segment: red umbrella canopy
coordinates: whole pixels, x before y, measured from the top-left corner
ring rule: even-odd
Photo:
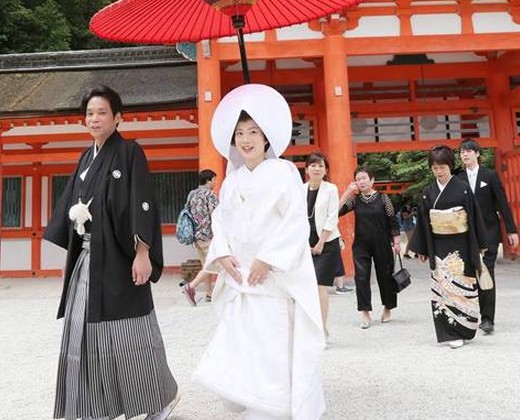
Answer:
[[[239,15],[245,16],[244,33],[259,32],[309,21],[338,11],[346,7],[355,5],[362,0],[119,0],[96,13],[90,21],[90,30],[101,38],[119,42],[172,44],[179,42],[196,42],[207,39],[236,35],[236,31],[233,27],[230,16]]]

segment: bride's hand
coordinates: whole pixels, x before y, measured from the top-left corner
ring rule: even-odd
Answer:
[[[271,267],[267,264],[262,261],[255,259],[251,267],[249,275],[247,281],[250,286],[254,286],[258,284],[262,284],[266,279],[269,271]]]
[[[216,262],[219,263],[222,268],[239,284],[241,284],[243,280],[242,276],[239,270],[240,265],[239,264],[235,257],[231,256],[226,256],[217,259]]]

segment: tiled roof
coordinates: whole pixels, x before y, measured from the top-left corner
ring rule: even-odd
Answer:
[[[61,112],[73,112],[78,110],[82,95],[90,88],[99,84],[108,85],[121,94],[125,107],[157,107],[168,105],[172,107],[183,105],[194,106],[197,92],[196,65],[180,57],[172,47],[134,47],[104,50],[49,53],[0,55],[0,113],[19,114],[43,114]]]

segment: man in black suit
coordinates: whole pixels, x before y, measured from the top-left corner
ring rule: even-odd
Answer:
[[[480,328],[487,334],[494,332],[494,322],[496,299],[496,284],[494,274],[494,268],[497,257],[498,246],[501,240],[500,227],[500,219],[503,219],[508,238],[509,245],[514,247],[518,246],[519,240],[514,220],[507,199],[505,192],[497,173],[494,171],[479,165],[480,145],[474,140],[469,138],[462,141],[460,145],[460,157],[466,169],[459,174],[462,179],[468,182],[479,204],[486,229],[485,238],[488,247],[483,257],[484,263],[488,269],[493,280],[494,286],[491,290],[479,290],[479,296],[481,320]]]

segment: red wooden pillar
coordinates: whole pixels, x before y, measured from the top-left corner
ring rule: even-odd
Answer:
[[[42,223],[41,218],[42,196],[42,190],[41,163],[33,163],[32,187],[31,200],[32,200],[31,223],[32,228],[31,231],[31,272],[33,276],[39,276],[41,272]],[[41,152],[41,146],[35,147],[35,151]]]
[[[0,123],[0,268],[1,266],[1,261],[2,255],[1,251],[2,243],[3,221],[3,140],[2,136],[4,132],[4,127]],[[2,277],[1,275],[0,273],[0,277]],[[1,274],[1,268],[0,271]]]
[[[350,110],[348,76],[346,57],[343,51],[344,39],[342,35],[346,28],[346,21],[333,20],[322,25],[322,30],[325,35],[324,44],[324,88],[326,109],[327,137],[321,140],[320,145],[325,140],[330,166],[330,175],[332,182],[338,186],[341,195],[350,181],[352,180],[355,162],[355,158],[350,125]],[[346,276],[352,277],[354,273],[352,253],[352,242],[354,231],[354,220],[352,214],[340,219],[339,227],[347,246],[343,254]]]
[[[314,86],[314,99],[316,103],[317,113],[317,124],[318,142],[319,143],[315,144],[317,150],[319,148],[322,152],[328,156],[329,154],[327,138],[328,138],[327,128],[327,111],[325,97],[325,90],[324,79],[318,80]]]
[[[199,139],[199,170],[206,169],[212,169],[217,175],[217,190],[223,180],[225,171],[223,159],[214,147],[211,138],[211,121],[215,110],[221,98],[221,80],[220,63],[218,57],[218,44],[213,41],[204,41],[197,44],[198,105]]]
[[[495,65],[489,67],[489,74],[487,80],[487,84],[488,94],[493,106],[493,115],[495,135],[497,142],[497,147],[495,153],[495,168],[504,185],[506,192],[512,190],[507,184],[513,178],[506,176],[505,172],[513,171],[514,169],[506,166],[503,160],[503,156],[514,149],[515,125],[509,104],[504,100],[510,90],[509,77],[499,66]],[[504,256],[511,256],[516,253],[520,253],[520,249],[514,250],[507,246],[508,243],[506,234],[503,230],[503,250]],[[516,219],[517,227],[520,220]],[[512,198],[508,195],[508,202]]]

